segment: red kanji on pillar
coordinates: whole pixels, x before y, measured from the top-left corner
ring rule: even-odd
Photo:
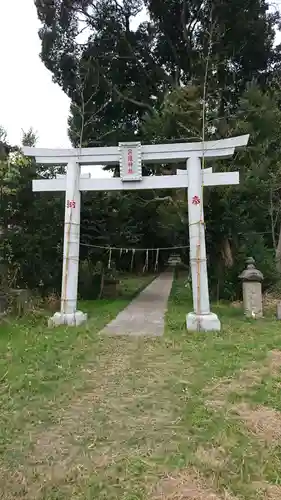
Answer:
[[[200,199],[196,194],[192,199],[192,204],[195,205],[199,205],[200,203]]]
[[[67,208],[75,208],[76,206],[76,202],[73,200],[67,200]]]
[[[128,149],[128,154],[127,158],[128,164],[128,174],[132,174],[133,172],[133,153],[132,149]]]

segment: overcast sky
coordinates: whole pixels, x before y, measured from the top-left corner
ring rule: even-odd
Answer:
[[[39,22],[37,18],[36,11],[33,0],[0,0],[0,57],[1,65],[0,88],[0,124],[7,130],[9,142],[13,144],[19,144],[21,140],[21,129],[27,130],[32,126],[38,134],[39,139],[38,146],[43,147],[61,148],[70,146],[67,134],[67,120],[69,109],[69,100],[58,86],[52,82],[52,75],[45,67],[39,58],[40,48],[40,41],[38,37]],[[275,6],[280,5],[281,0],[275,0]],[[281,39],[279,35],[277,40],[281,43]]]
[[[0,55],[1,67],[0,90],[0,124],[7,130],[9,142],[13,144],[19,144],[21,140],[21,129],[28,130],[31,126],[37,131],[39,138],[38,146],[45,147],[66,147],[70,145],[67,134],[67,120],[69,108],[69,100],[58,86],[52,82],[52,75],[45,67],[39,58],[40,48],[40,41],[38,35],[39,24],[33,0],[0,0]]]

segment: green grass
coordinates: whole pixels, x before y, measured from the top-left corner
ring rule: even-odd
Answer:
[[[276,444],[267,442],[236,415],[235,405],[246,402],[250,405],[261,405],[281,411],[278,374],[261,370],[266,366],[269,350],[281,350],[280,324],[270,317],[259,321],[244,320],[242,311],[222,306],[216,308],[224,326],[220,334],[186,333],[185,316],[190,309],[190,296],[182,278],[174,283],[166,320],[166,330],[164,338],[142,339],[102,337],[97,332],[125,306],[138,287],[143,287],[145,281],[127,280],[125,296],[117,300],[83,303],[80,308],[89,312],[90,318],[86,327],[48,329],[41,317],[34,317],[0,326],[0,384],[1,406],[0,449],[0,498],[9,499],[17,498],[58,500],[63,499],[145,500],[157,498],[157,486],[165,484],[167,491],[162,498],[177,499],[195,474],[200,477],[201,488],[208,486],[218,494],[217,499],[225,499],[225,491],[231,492],[232,498],[250,500],[275,497],[265,496],[255,487],[256,482],[280,484],[280,450]],[[226,381],[238,380],[242,370],[260,370],[260,379],[249,385],[246,379],[236,386]],[[163,481],[163,476],[174,477],[168,486]],[[168,489],[176,483],[180,481],[174,493]],[[226,384],[222,394],[215,388]]]

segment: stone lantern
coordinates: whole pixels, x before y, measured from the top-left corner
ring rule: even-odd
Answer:
[[[173,269],[175,278],[177,278],[179,273],[179,269],[182,263],[182,262],[181,258],[179,254],[171,254],[168,260],[168,265],[170,269]]]
[[[259,318],[263,317],[262,289],[262,282],[264,278],[263,274],[255,267],[255,260],[251,257],[246,260],[246,269],[241,273],[239,277],[242,281],[243,287],[243,298],[244,312],[247,317],[255,318]]]
[[[169,256],[168,263],[169,267],[175,268],[181,264],[181,258],[179,254],[173,254]]]

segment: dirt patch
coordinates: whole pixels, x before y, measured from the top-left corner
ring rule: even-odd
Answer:
[[[16,471],[11,475],[11,471],[0,465],[0,499],[7,500],[19,499],[29,498],[25,496],[27,492],[26,485],[26,478],[24,472],[24,470],[20,470]],[[9,490],[8,492],[6,485],[9,484]]]
[[[221,468],[224,466],[226,461],[225,456],[224,450],[220,448],[205,448],[201,446],[200,446],[197,450],[195,454],[197,459],[203,464],[208,467],[212,469],[216,469]]]
[[[169,442],[171,435],[170,423],[175,421],[178,397],[173,398],[163,376],[173,376],[177,375],[178,364],[173,360],[170,365],[164,356],[158,359],[147,372],[141,371],[141,364],[138,372],[139,347],[136,342],[129,352],[123,353],[114,351],[107,364],[102,366],[88,366],[83,371],[88,379],[84,391],[75,395],[66,407],[59,410],[58,414],[54,411],[55,423],[47,427],[31,427],[28,437],[29,446],[24,445],[20,462],[24,463],[23,478],[25,493],[30,500],[42,498],[42,490],[47,498],[50,488],[56,488],[66,492],[66,498],[73,485],[79,484],[91,476],[99,474],[106,477],[111,467],[125,459],[136,456],[146,456],[149,447],[155,436],[159,436],[159,443]],[[3,482],[3,486],[13,492],[15,480],[12,469]],[[161,394],[161,401],[157,404],[157,394]],[[131,365],[135,366],[133,379]],[[183,370],[185,376],[187,371]]]
[[[77,401],[73,401],[71,406],[60,416],[59,423],[35,435],[31,436],[34,444],[31,457],[34,459],[35,463],[41,462],[50,457],[54,458],[58,456],[61,458],[65,456],[74,458],[79,451],[79,447],[75,445],[75,439],[78,434],[79,436],[79,427],[81,430],[81,422],[86,421],[89,413],[98,402],[102,396],[103,391],[99,390],[94,394],[86,394]]]
[[[268,486],[267,486],[264,492],[264,499],[262,500],[280,500],[281,496],[281,486],[275,485],[270,485]]]
[[[246,424],[248,428],[263,440],[270,444],[276,444],[280,443],[281,435],[281,413],[280,413],[274,409],[263,406],[262,405],[255,408],[251,408],[248,404],[241,404],[232,408]]]
[[[91,375],[91,380],[85,380],[87,387],[87,392],[82,395],[78,392],[66,408],[61,409],[57,417],[57,423],[45,429],[36,428],[29,431],[29,449],[25,452],[23,473],[19,474],[11,471],[6,471],[5,477],[2,478],[2,489],[8,488],[14,491],[24,491],[30,500],[40,498],[41,487],[46,487],[50,484],[54,485],[63,484],[67,481],[80,477],[101,467],[101,462],[105,468],[113,457],[108,455],[108,448],[102,446],[96,451],[95,444],[96,435],[92,435],[93,409],[102,404],[108,392],[112,391],[116,384],[116,378],[122,377],[124,372],[130,368],[130,356],[123,353],[114,353],[114,356],[110,357],[106,366],[100,367],[88,365],[86,372],[87,376]],[[91,449],[83,441],[83,435],[91,432],[91,437],[94,445]]]
[[[264,309],[270,310],[275,309],[276,311],[277,306],[280,302],[280,296],[278,296],[275,294],[269,293],[265,293],[263,296],[263,303]]]
[[[222,379],[215,385],[211,388],[210,392],[215,394],[217,401],[224,400],[226,396],[232,392],[237,392],[237,391],[252,387],[261,381],[262,373],[262,369],[258,369],[253,366],[241,371],[236,379],[228,378],[230,379]]]
[[[176,476],[169,476],[162,479],[151,496],[152,500],[234,500],[236,499],[227,492],[220,494],[216,492],[208,486],[204,479],[198,473],[188,470],[186,471],[182,471]]]
[[[91,419],[95,407],[103,401],[107,393],[113,389],[116,385],[116,379],[129,369],[130,365],[130,356],[117,353],[110,358],[106,366],[100,368],[89,366],[87,369],[82,371],[91,376],[91,379],[87,381],[87,392],[82,393],[77,393],[66,408],[62,408],[57,418],[58,423],[45,430],[31,434],[31,439],[33,443],[33,456],[42,460],[50,456],[54,458],[56,454],[60,456],[68,455],[70,447],[75,456],[75,443],[76,439],[80,437],[83,430],[83,424],[87,422]]]
[[[259,482],[261,483],[256,483],[253,485],[255,488],[257,493],[258,493],[263,496],[262,497],[258,497],[264,500],[279,500],[281,497],[281,486],[279,485],[274,485],[263,482]]]
[[[269,352],[264,364],[262,365],[255,362],[251,363],[248,367],[240,371],[235,378],[225,378],[218,381],[217,383],[206,389],[206,394],[212,397],[207,399],[206,404],[215,409],[221,408],[226,405],[229,394],[234,393],[242,393],[261,383],[263,378],[268,375],[275,377],[280,374],[281,362],[281,351],[277,350],[274,350]]]
[[[265,495],[265,500],[279,500],[281,497],[281,486],[275,485],[270,485],[272,486],[268,486],[266,492],[265,491],[266,497]]]
[[[236,309],[241,309],[243,305],[243,302],[241,301],[234,301],[230,304],[231,306],[232,307]]]
[[[280,374],[281,360],[281,351],[277,350],[272,350],[274,351],[270,351],[268,359],[269,359],[269,364],[270,374],[274,376],[278,376],[276,375]]]

